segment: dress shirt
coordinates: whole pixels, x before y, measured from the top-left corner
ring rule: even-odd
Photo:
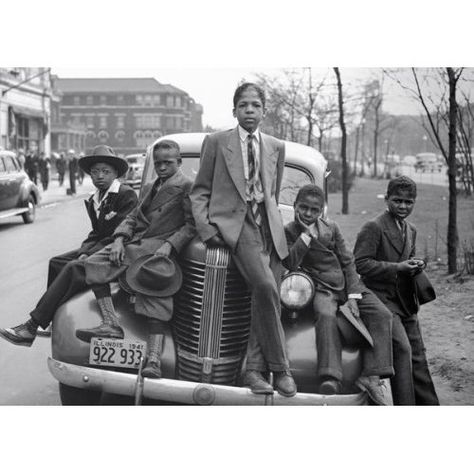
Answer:
[[[100,210],[100,209],[102,205],[105,201],[109,193],[118,193],[119,191],[120,185],[120,181],[117,180],[119,179],[115,179],[110,186],[106,191],[102,197],[100,199],[100,193],[98,189],[94,194],[92,199],[95,213],[96,213],[97,218],[99,218]]]
[[[238,124],[238,129],[239,133],[241,148],[244,170],[244,175],[246,183],[246,191],[247,201],[251,201],[252,197],[250,193],[248,179],[249,175],[248,156],[247,148],[249,132],[239,125]],[[261,168],[260,151],[260,133],[258,127],[252,134],[256,143],[257,144],[253,143],[254,157],[256,164],[258,163],[258,168],[259,172]],[[255,189],[255,199],[258,203],[262,202],[264,198],[263,193]],[[260,171],[259,173],[259,179],[261,179],[260,176]]]

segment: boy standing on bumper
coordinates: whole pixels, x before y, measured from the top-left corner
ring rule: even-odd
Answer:
[[[389,182],[386,195],[387,211],[373,220],[366,223],[358,234],[354,251],[357,270],[366,286],[374,292],[393,314],[393,352],[395,375],[391,381],[394,405],[440,405],[438,400],[429,370],[417,315],[419,307],[413,277],[425,267],[424,261],[415,258],[416,228],[405,220],[414,209],[417,191],[415,182],[406,176],[402,176],[393,179]]]
[[[199,235],[208,246],[227,246],[240,273],[247,283],[251,292],[251,328],[247,354],[247,369],[245,381],[254,393],[265,394],[273,393],[273,388],[262,374],[269,369],[275,373],[275,387],[282,396],[293,396],[296,392],[296,386],[290,372],[281,320],[279,285],[281,277],[281,261],[288,253],[281,216],[278,207],[278,199],[284,166],[285,147],[282,142],[259,131],[259,125],[265,114],[265,93],[257,84],[245,83],[236,89],[233,101],[233,114],[239,125],[234,129],[209,135],[204,141],[201,152],[201,164],[191,194],[192,209]]]
[[[361,318],[373,339],[373,347],[362,348],[363,372],[355,383],[361,390],[366,391],[372,400],[379,405],[385,404],[380,378],[391,377],[394,373],[392,365],[391,327],[392,315],[376,296],[361,283],[357,274],[352,253],[346,247],[339,228],[335,222],[321,218],[324,209],[325,197],[322,189],[314,185],[305,185],[299,190],[295,202],[295,221],[288,224],[285,229],[290,254],[284,261],[284,265],[291,271],[301,269],[312,278],[315,288],[313,302],[318,360],[317,370],[320,381],[320,394],[333,395],[340,392],[342,379],[342,345],[336,317],[339,306],[346,303],[353,315]]]

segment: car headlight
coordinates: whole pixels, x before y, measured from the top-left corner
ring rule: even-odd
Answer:
[[[301,309],[308,305],[311,301],[314,294],[314,284],[309,276],[302,272],[291,272],[284,276],[281,285],[280,295],[282,304],[288,309],[293,311]]]

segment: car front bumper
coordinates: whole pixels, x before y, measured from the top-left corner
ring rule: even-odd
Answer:
[[[296,405],[367,405],[367,396],[363,391],[355,394],[334,395],[328,396],[310,393],[298,393],[293,397],[285,397],[278,394],[267,396],[254,394],[247,388],[184,381],[164,378],[158,379],[144,378],[140,390],[145,398],[180,404],[201,405]],[[51,373],[60,383],[87,390],[94,390],[134,397],[137,389],[138,379],[136,375],[70,364],[58,361],[50,357],[48,361],[48,366]]]

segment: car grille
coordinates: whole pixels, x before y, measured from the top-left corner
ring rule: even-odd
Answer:
[[[207,249],[205,263],[187,259],[180,261],[183,274],[183,282],[182,287],[176,299],[173,323],[178,356],[178,377],[185,380],[221,384],[235,384],[240,373],[242,360],[246,350],[250,325],[250,294],[243,279],[231,264],[229,251],[221,248]]]

